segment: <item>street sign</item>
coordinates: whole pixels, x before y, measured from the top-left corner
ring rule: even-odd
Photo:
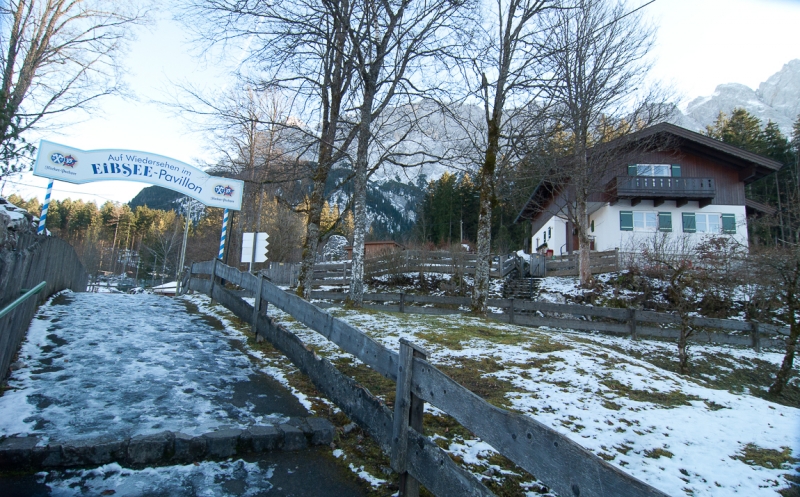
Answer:
[[[243,233],[241,262],[244,263],[263,262],[267,261],[268,234],[265,232],[259,232],[256,239],[255,250],[253,245],[254,233]]]

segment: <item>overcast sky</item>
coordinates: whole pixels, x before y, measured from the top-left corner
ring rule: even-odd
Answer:
[[[800,22],[800,0],[657,0],[643,10],[658,28],[653,77],[671,83],[684,101],[700,96],[711,95],[718,84],[736,82],[755,88],[789,61],[800,57],[800,44],[797,39]],[[216,88],[222,83],[218,61],[204,62],[193,54],[183,29],[165,15],[153,26],[141,31],[128,56],[129,85],[138,100],[106,99],[90,119],[54,133],[44,133],[42,138],[83,149],[120,148],[153,152],[193,164],[207,153],[202,137],[187,131],[185,122],[151,101],[164,99],[163,90],[170,81],[190,80]],[[53,198],[83,198],[101,203],[108,199],[121,202],[128,202],[145,184],[121,182],[108,182],[80,185],[56,182]],[[6,196],[16,192],[26,198],[37,194],[43,200],[47,179],[26,175],[10,178],[2,187],[2,194]],[[631,0],[632,5],[645,5],[649,0]]]

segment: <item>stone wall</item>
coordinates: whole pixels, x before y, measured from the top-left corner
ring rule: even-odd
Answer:
[[[10,313],[0,319],[0,383],[7,378],[11,362],[18,349],[34,315],[37,307],[52,295],[62,290],[85,291],[88,277],[74,249],[66,242],[55,237],[26,234],[17,237],[15,248],[7,248],[0,250],[0,309],[4,308],[22,295],[23,291],[34,287],[45,280],[47,285],[41,292],[29,298]]]

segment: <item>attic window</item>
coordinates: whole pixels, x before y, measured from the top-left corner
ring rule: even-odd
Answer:
[[[628,166],[628,175],[633,176],[664,177],[680,176],[680,165],[664,164],[635,164]]]

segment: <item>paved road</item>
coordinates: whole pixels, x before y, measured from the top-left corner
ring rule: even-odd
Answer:
[[[34,320],[19,355],[24,366],[11,376],[9,389],[0,399],[0,436],[35,433],[53,442],[112,435],[118,438],[170,430],[196,435],[224,427],[244,428],[250,425],[280,422],[290,416],[307,416],[305,408],[280,384],[260,371],[243,351],[242,337],[225,329],[216,319],[189,313],[183,300],[150,295],[67,293],[42,307]],[[363,494],[350,472],[334,464],[328,448],[299,453],[275,453],[247,461],[193,465],[132,471],[111,465],[93,471],[61,472],[26,477],[0,478],[0,489],[18,488],[17,495],[49,495],[75,495],[98,494],[110,489],[117,495],[356,495]],[[312,490],[317,483],[327,489],[323,494]]]

